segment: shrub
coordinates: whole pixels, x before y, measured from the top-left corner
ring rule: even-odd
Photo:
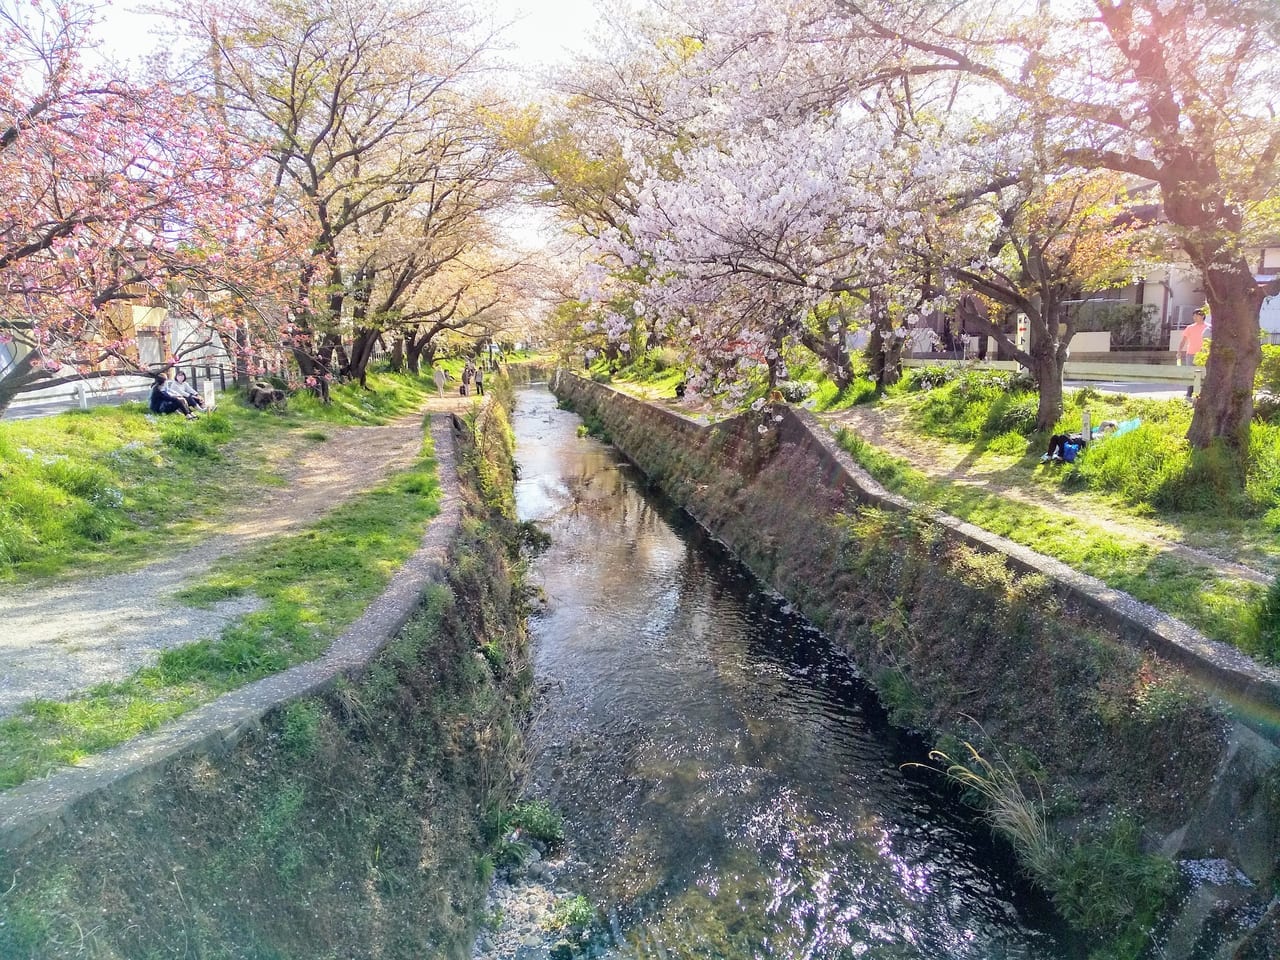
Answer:
[[[970,371],[935,389],[919,400],[913,415],[916,424],[924,433],[962,442],[993,439],[1008,433],[1023,437],[1034,429],[1039,396],[1014,374],[998,371]]]
[[[184,429],[180,427],[166,429],[163,433],[161,439],[165,445],[174,449],[194,456],[210,458],[216,458],[218,454],[216,445],[207,437],[193,429]]]
[[[581,932],[593,922],[596,913],[589,902],[582,894],[558,902],[550,915],[544,922],[544,927],[553,932]]]
[[[1254,410],[1254,419],[1259,422],[1272,425],[1280,423],[1280,394],[1263,394],[1256,399]]]
[[[110,486],[110,477],[106,472],[92,463],[64,458],[51,460],[45,467],[44,473],[48,481],[71,495],[92,501],[102,500]]]
[[[784,380],[778,382],[777,388],[788,403],[801,403],[814,392],[815,384],[805,381]]]
[[[1033,876],[1043,878],[1053,876],[1059,855],[1045,818],[1043,796],[1032,800],[1023,790],[1017,776],[1007,762],[997,754],[995,763],[986,759],[970,743],[964,743],[967,755],[961,760],[939,750],[930,751],[930,759],[947,764],[945,775],[965,791],[966,799],[982,810],[984,817],[996,831],[1010,841]]]
[[[302,700],[289,704],[283,712],[282,741],[285,748],[291,756],[298,758],[312,757],[318,747],[321,716],[320,708],[314,700]]]
[[[1176,511],[1219,511],[1225,508],[1232,510],[1243,505],[1243,478],[1238,459],[1220,440],[1204,450],[1192,449],[1182,469],[1168,472],[1153,493],[1152,502],[1158,508]]]
[[[1255,613],[1254,621],[1250,630],[1253,652],[1273,662],[1280,662],[1280,577],[1277,577],[1263,597]]]
[[[1250,426],[1250,452],[1246,488],[1246,494],[1251,502],[1261,508],[1269,508],[1280,502],[1280,419],[1272,423],[1256,423]],[[1280,397],[1277,405],[1280,410]]]
[[[650,353],[652,367],[655,372],[660,372],[681,366],[680,354],[672,348],[665,347]]]
[[[1258,368],[1255,378],[1255,385],[1258,390],[1280,398],[1280,345],[1263,345],[1262,350],[1262,360]]]
[[[1038,413],[1039,399],[1036,394],[1012,393],[1003,396],[992,405],[988,421],[989,432],[996,434],[1015,432],[1024,436],[1034,432]]]
[[[1149,937],[1149,929],[1173,893],[1177,882],[1176,867],[1166,858],[1141,853],[1138,828],[1132,820],[1122,818],[1097,840],[1076,845],[1062,855],[1054,872],[1048,877],[1055,903],[1068,921],[1111,945],[1115,956],[1135,955]],[[1131,943],[1133,950],[1125,949]]]
[[[1173,435],[1150,424],[1145,423],[1129,433],[1090,445],[1085,456],[1078,459],[1067,479],[1068,486],[1087,486],[1093,489],[1117,493],[1136,504],[1153,504],[1158,490],[1173,484],[1175,477],[1187,469],[1190,453],[1185,437]]]
[[[89,504],[77,504],[71,510],[68,528],[70,532],[94,543],[104,543],[110,540],[119,526],[121,516],[115,511],[98,509]]]
[[[562,842],[564,838],[564,819],[545,800],[534,800],[517,804],[504,819],[504,833],[518,828],[526,836],[554,846]]]
[[[952,365],[939,365],[914,368],[909,371],[906,378],[906,389],[914,391],[928,391],[953,381],[960,373],[960,368]]]

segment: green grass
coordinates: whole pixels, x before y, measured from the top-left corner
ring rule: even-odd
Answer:
[[[426,377],[371,373],[367,377],[369,389],[361,389],[358,384],[344,384],[333,387],[330,392],[330,402],[326,405],[308,391],[299,391],[289,396],[287,412],[283,416],[294,421],[321,422],[342,425],[384,423],[405,413],[420,408],[427,398],[435,395],[435,388],[428,369]],[[282,416],[267,411],[263,416]]]
[[[627,384],[635,388],[644,396],[651,399],[674,399],[677,385],[685,379],[686,373],[671,350],[654,350],[610,373],[608,362],[601,358],[589,369],[593,377],[607,377],[610,381]]]
[[[535,800],[518,803],[504,815],[500,832],[507,833],[519,828],[523,836],[541,841],[553,847],[564,841],[564,818],[544,800]]]
[[[183,590],[179,596],[189,603],[206,603],[250,593],[264,600],[264,607],[231,623],[216,640],[202,640],[164,652],[156,664],[118,682],[103,684],[70,701],[31,701],[16,715],[0,722],[0,788],[7,788],[142,734],[226,691],[320,655],[340,632],[356,619],[418,545],[428,521],[439,512],[439,489],[429,437],[418,462],[372,491],[340,507],[307,530],[276,539],[251,552],[223,561],[203,580]]]
[[[1097,960],[1129,960],[1142,955],[1149,944],[1152,930],[1177,888],[1178,874],[1172,862],[1161,856],[1141,853],[1139,829],[1131,820],[1119,819],[1097,839],[1073,846],[1060,856],[1053,872],[1043,879],[1052,892],[1055,903],[1069,922],[1107,946],[1090,955]]]
[[[234,393],[225,395],[218,409],[194,421],[150,415],[142,404],[129,403],[0,425],[0,582],[26,581],[110,566],[114,570],[136,564],[154,553],[160,540],[167,551],[191,542],[218,516],[265,485],[276,483],[275,464],[296,447],[295,430],[305,443],[328,438],[315,424],[351,425],[380,423],[420,407],[428,392],[426,380],[373,375],[370,392],[353,385],[336,386],[329,407],[306,394],[294,395],[285,411],[257,411],[239,403]]]
[[[1079,432],[1085,410],[1095,426],[1105,420],[1141,419],[1142,425],[1131,433],[1094,444],[1072,468],[1058,471],[1062,487],[1115,495],[1137,514],[1188,515],[1201,518],[1262,517],[1280,502],[1280,425],[1256,422],[1252,426],[1248,463],[1245,474],[1225,449],[1192,450],[1184,438],[1191,422],[1192,408],[1182,401],[1152,400],[1105,393],[1086,388],[1066,394],[1064,413],[1050,433]],[[1023,380],[1006,373],[986,371],[965,372],[939,384],[939,373],[925,367],[912,372],[899,392],[908,424],[919,434],[971,447],[975,457],[988,453],[1019,459],[1030,469],[1047,446],[1048,435],[1034,432],[1037,397]]]
[[[1208,636],[1273,660],[1280,652],[1260,644],[1254,631],[1241,631],[1241,624],[1250,621],[1264,591],[1254,583],[1219,576],[1213,569],[1187,562],[1151,546],[1110,534],[1105,526],[1081,518],[931,478],[900,459],[878,450],[845,428],[837,436],[839,444],[884,487],[916,502],[931,506],[1054,558],[1096,578],[1196,627]]]

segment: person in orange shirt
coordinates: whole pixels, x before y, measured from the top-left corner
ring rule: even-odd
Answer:
[[[1193,365],[1195,356],[1201,351],[1207,326],[1205,310],[1196,310],[1193,315],[1193,323],[1184,330],[1178,348],[1182,365]]]

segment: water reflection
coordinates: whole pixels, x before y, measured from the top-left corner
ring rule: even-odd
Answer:
[[[523,390],[514,420],[522,475],[516,491],[519,512],[552,533],[552,545],[533,570],[549,601],[532,623],[536,672],[551,692],[530,734],[536,790],[564,811],[582,864],[574,880],[598,902],[616,908],[624,941],[617,955],[682,957],[1060,958],[1071,954],[1049,929],[1045,906],[1017,883],[1014,866],[966,811],[957,809],[935,777],[903,773],[901,763],[921,758],[926,746],[896,734],[846,658],[677,513],[645,493],[635,472],[604,445],[576,436],[577,418],[560,410],[545,390]]]

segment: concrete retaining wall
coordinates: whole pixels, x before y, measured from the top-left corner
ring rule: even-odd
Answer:
[[[1001,553],[1015,570],[1046,574],[1060,598],[1091,613],[1099,623],[1129,642],[1151,650],[1181,665],[1188,673],[1240,711],[1243,720],[1268,737],[1280,736],[1275,722],[1280,716],[1280,670],[1259,664],[1236,649],[1210,639],[1184,623],[1054,559],[958,519],[937,513],[930,516],[949,539],[980,551]],[[814,493],[836,511],[852,500],[901,513],[916,509],[911,502],[884,489],[846,453],[810,413],[783,406],[780,421],[769,424],[773,443],[786,447],[790,455],[813,462]],[[740,449],[743,439],[757,432],[760,416],[742,415],[714,425],[703,424],[670,409],[641,401],[600,384],[562,373],[553,388],[565,396],[598,411],[606,404],[655,426],[671,438],[698,450],[730,439]],[[663,478],[677,487],[672,491],[697,519],[720,536],[725,519],[707,514],[710,507],[680,488],[680,477]],[[620,449],[630,457],[634,439],[619,436]],[[637,465],[649,472],[653,467],[637,459]]]

